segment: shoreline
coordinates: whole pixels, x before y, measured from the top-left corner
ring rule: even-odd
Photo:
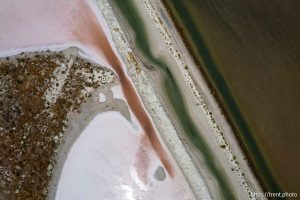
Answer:
[[[223,98],[222,94],[220,94],[214,87],[215,84],[213,79],[209,77],[209,74],[204,67],[197,67],[199,72],[203,74],[209,87],[213,91],[213,95],[224,112],[227,121],[230,125],[233,130],[234,135],[236,138],[239,146],[243,152],[246,156],[250,167],[255,176],[258,181],[261,188],[265,191],[269,186],[269,185],[265,183],[265,177],[261,176],[257,169],[257,163],[264,163],[263,168],[266,170],[259,170],[262,171],[271,171],[266,169],[266,165],[265,164],[269,165],[268,160],[264,159],[260,162],[253,161],[255,156],[251,155],[254,154],[248,151],[255,151],[259,150],[256,147],[251,150],[249,150],[248,144],[244,143],[249,143],[248,140],[255,140],[255,138],[249,133],[249,129],[251,132],[243,117],[242,119],[238,119],[233,115],[237,114],[237,109],[236,105],[234,110],[225,105],[227,100]],[[178,24],[174,23],[176,27],[176,30],[183,39],[183,41],[190,54],[193,58],[194,62],[199,66],[203,65],[201,58],[199,62],[197,54],[193,49],[194,48],[189,45],[187,41],[191,41],[190,36],[187,36],[187,33],[184,33],[182,24],[178,23]],[[177,17],[177,13],[175,14],[167,8],[168,12],[172,19]],[[278,189],[278,184],[272,181],[270,184],[274,186],[270,186]],[[168,4],[166,0],[161,0],[164,2],[164,6],[166,9],[166,4]],[[260,157],[259,158],[260,160],[265,156],[259,153]],[[244,132],[247,132],[247,134],[243,134],[241,130],[244,129]],[[276,179],[276,177],[272,176],[271,179]],[[242,115],[239,110],[238,115]],[[266,175],[270,178],[270,174]],[[242,134],[237,134],[241,132]],[[256,146],[258,145],[255,143]],[[250,135],[250,139],[249,138]]]
[[[90,38],[89,35],[84,35],[84,34],[85,33],[73,32],[74,30],[71,32],[75,34],[75,35],[73,35],[71,39],[75,39],[76,43],[75,42],[76,46],[80,48],[80,46],[77,46],[79,42],[81,42],[81,44],[87,45],[83,47],[87,47],[90,51],[83,55],[86,55],[84,56],[91,55],[90,59],[94,60],[93,59],[92,55],[96,55],[95,54],[91,54],[91,52],[96,53],[94,52],[98,53],[99,57],[98,58],[106,54],[107,63],[103,64],[110,69],[114,68],[113,67],[106,64],[109,63],[113,65],[116,64],[115,62],[115,61],[119,59],[115,57],[119,55],[117,53],[115,56],[109,57],[112,55],[110,54],[116,53],[111,49],[106,50],[104,45],[110,45],[112,49],[114,46],[114,44],[109,43],[106,39],[104,44],[103,44],[101,40],[99,46],[100,44],[101,50],[103,47],[106,52],[98,51],[96,47],[91,46],[91,43],[96,42],[92,40],[94,39],[99,40],[100,35],[91,35],[96,37],[94,38]],[[24,51],[28,50],[31,51],[36,48],[38,49],[42,47],[43,48],[47,46],[47,44],[51,44],[53,38],[51,37],[55,37],[55,34],[50,36],[45,34],[46,38],[41,38],[40,37],[41,41],[35,41],[34,38],[34,34],[33,30],[29,29],[28,30],[26,29],[31,38],[29,39],[34,41],[34,45],[30,45],[27,40],[21,40],[16,44],[22,47],[26,46],[27,48],[28,49],[21,48],[16,50],[16,46],[13,45],[8,47],[6,45],[5,50],[9,49],[11,50],[10,53],[11,54],[17,53],[19,51]],[[168,151],[168,149],[164,149],[161,147],[165,146],[164,144],[160,143],[160,137],[157,131],[154,136],[152,133],[152,135],[149,139],[153,146],[155,147],[156,153],[162,157],[161,159],[168,171],[171,176],[172,176],[172,171],[170,168],[168,169],[169,164],[167,159],[163,156],[166,155],[164,151]],[[146,126],[146,128],[149,128],[149,126],[153,126],[152,129],[155,130],[154,126],[151,119],[149,119],[149,117],[146,111],[147,110],[140,110],[146,119],[147,122],[139,120],[142,126]],[[127,68],[124,67],[123,62],[121,67],[119,65],[121,63],[116,63],[119,66],[114,66],[114,67],[119,67],[119,72],[120,74],[125,76],[118,77],[121,82],[124,81],[124,77],[126,80],[126,78],[131,81],[128,77],[127,72]],[[143,105],[138,101],[142,100],[137,95],[135,101],[139,102],[137,103],[139,104],[134,104],[140,106],[141,109],[144,109]],[[89,29],[92,23],[93,26],[93,22],[97,24],[99,27],[99,22],[92,21],[91,24],[85,24]],[[63,40],[66,38],[55,38],[58,39],[62,39],[61,43],[65,44],[69,42],[69,40],[65,41]],[[136,92],[136,88],[132,88],[131,92]],[[131,96],[128,100],[129,105],[130,104],[130,98],[134,98],[135,96]],[[82,20],[87,20],[86,17],[88,16],[83,16],[83,19],[79,19]],[[102,37],[108,37],[109,39],[109,34],[104,36],[102,33]],[[39,21],[37,22],[39,23],[46,24],[45,22]],[[31,25],[35,28],[36,28],[37,24],[33,25]],[[120,72],[120,71],[124,69],[126,69],[122,72]],[[132,108],[133,112],[134,111],[136,109]],[[16,51],[12,51],[11,49],[13,49]],[[113,59],[109,61],[109,58]],[[155,106],[160,107],[157,104]],[[135,117],[139,118],[139,115]],[[83,21],[79,21],[78,23],[82,22]],[[128,88],[124,91],[125,92],[126,92]],[[133,104],[132,103],[134,102],[131,102],[132,106]],[[17,24],[20,22],[16,22]],[[67,27],[65,28],[69,28],[71,27]],[[31,46],[31,47],[27,47],[29,46]],[[102,59],[105,60],[105,59],[106,58]],[[116,70],[113,71],[116,72]],[[31,33],[32,35],[29,34]],[[39,46],[42,45],[44,46]]]
[[[248,153],[245,148],[243,143],[239,140],[241,140],[241,136],[235,133],[236,129],[235,125],[231,125],[233,124],[230,118],[229,116],[228,118],[227,110],[219,96],[220,95],[217,95],[213,86],[212,85],[210,79],[205,76],[206,72],[201,68],[203,67],[196,67],[196,74],[201,74],[201,75],[204,79],[204,80],[207,85],[207,86],[211,92],[210,94],[220,108],[220,114],[227,122],[229,127],[227,128],[231,129],[234,137],[233,140],[235,140],[235,144],[236,142],[242,153],[240,154],[245,154],[248,161]],[[199,66],[203,65],[198,60],[193,52],[185,40],[182,40],[183,43],[185,47],[191,56],[192,60],[196,63],[194,64]],[[175,32],[177,32],[182,38],[186,38],[185,34],[181,33],[181,26],[177,25],[172,19],[172,22],[176,28]],[[255,174],[255,179],[261,180],[256,171],[253,167],[251,163],[248,164],[248,166],[251,170],[250,171]],[[261,182],[262,181],[258,181],[259,188],[262,187]],[[169,10],[164,6],[164,7],[167,11],[168,14],[171,15]],[[170,18],[174,18],[173,14]]]
[[[244,161],[244,154],[239,148],[239,150],[234,146],[239,146],[238,142],[235,137],[235,136],[232,132],[230,126],[224,117],[222,112],[219,108],[213,97],[209,97],[210,101],[214,102],[214,104],[217,106],[213,106],[218,110],[212,114],[218,113],[218,114],[221,118],[222,123],[226,130],[226,132],[230,132],[230,134],[226,134],[226,141],[224,138],[218,127],[219,126],[214,123],[216,117],[211,116],[210,112],[206,109],[204,114],[209,122],[214,122],[209,126],[211,126],[219,132],[217,138],[217,140],[221,140],[221,144],[220,144],[216,147],[219,148],[225,143],[226,144],[225,149],[228,154],[224,154],[228,157],[228,161],[234,164],[234,167],[237,175],[241,181],[237,181],[239,182],[246,187],[247,195],[251,196],[250,194],[252,190],[253,185],[255,185],[255,190],[261,191],[260,186],[261,185],[256,182],[256,179],[253,175],[253,171],[252,170],[248,168],[248,164]],[[251,180],[252,184],[251,186],[247,185],[245,185],[247,182],[244,176],[246,173],[248,177],[247,179]],[[210,89],[206,89],[206,90],[205,94],[209,96],[211,95]],[[243,170],[247,172],[241,172],[240,169],[241,164],[237,164],[242,162],[243,168],[242,166]],[[206,85],[206,81],[202,81],[202,85]],[[236,155],[233,155],[231,149],[234,149],[234,151]],[[199,98],[200,104],[203,100],[200,95],[200,101]],[[227,147],[228,145],[228,140],[229,142],[231,147]],[[167,40],[167,43],[173,43],[169,41],[171,40]],[[155,22],[159,21],[156,18]],[[239,162],[236,161],[237,157]],[[166,24],[170,25],[170,22]],[[228,167],[228,170],[230,170],[230,167]],[[232,138],[233,139],[229,139],[227,138]],[[255,181],[256,183],[254,184],[253,184]],[[205,105],[202,106],[206,107]],[[218,120],[220,121],[219,117]],[[166,37],[163,38],[166,39]],[[193,61],[190,62],[193,63]],[[236,184],[239,185],[239,183]],[[249,188],[251,187],[252,189]]]
[[[104,6],[100,8],[106,19],[111,28],[113,37],[117,48],[121,56],[126,63],[129,70],[128,72],[142,97],[145,105],[157,127],[160,132],[161,136],[170,150],[178,164],[188,180],[190,185],[193,189],[193,191],[198,198],[204,197],[210,200],[210,196],[202,179],[198,171],[192,161],[186,149],[183,145],[176,132],[169,118],[166,114],[164,110],[160,105],[159,101],[156,96],[151,85],[149,85],[148,79],[142,70],[138,70],[141,68],[138,59],[134,58],[134,53],[131,52],[131,48],[128,43],[123,36],[123,32],[114,15],[111,7],[109,3],[105,0],[98,0],[99,4]]]
[[[93,0],[88,6],[97,19],[95,23],[103,29],[98,39],[99,30],[94,32],[90,38],[86,35],[77,32],[74,33],[78,41],[51,43],[51,38],[45,39],[44,44],[27,45],[26,48],[12,48],[5,51],[0,49],[3,56],[9,56],[26,51],[34,52],[44,50],[59,51],[75,45],[78,56],[86,60],[91,60],[101,67],[105,67],[113,71],[120,84],[113,90],[115,82],[110,85],[96,91],[89,100],[79,107],[86,109],[84,114],[68,114],[71,123],[82,122],[81,127],[74,125],[78,128],[73,135],[68,134],[64,140],[65,144],[59,145],[57,163],[54,167],[53,175],[51,179],[49,199],[54,198],[61,171],[74,142],[98,111],[103,112],[108,110],[100,106],[95,109],[90,105],[101,99],[94,94],[102,93],[105,95],[104,102],[109,102],[114,95],[114,91],[123,91],[121,114],[130,121],[137,122],[136,129],[143,129],[152,133],[148,138],[154,150],[171,177],[176,175],[171,169],[179,167],[197,199],[203,197],[208,199],[212,197],[215,189],[211,175],[203,164],[201,154],[197,154],[195,149],[187,147],[185,139],[177,128],[176,118],[175,114],[166,110],[171,102],[161,102],[163,98],[159,98],[157,94],[164,92],[160,85],[153,82],[153,77],[147,73],[140,59],[123,31],[124,27],[111,6],[107,0]],[[167,35],[169,29],[163,26],[167,23],[169,27],[176,26],[172,19],[168,21],[170,15],[161,10],[161,16],[149,1],[143,0],[139,6],[144,6],[148,13],[143,13],[144,17],[155,22],[146,28],[155,31],[153,46],[159,47],[156,53],[165,55],[167,65],[171,64],[175,66],[170,70],[176,74],[175,80],[183,78],[184,82],[178,84],[183,95],[184,105],[187,109],[188,113],[196,124],[197,130],[205,130],[201,136],[205,136],[205,141],[208,140],[209,148],[213,147],[213,154],[222,165],[234,186],[239,186],[240,182],[248,193],[262,191],[253,174],[252,170],[244,159],[244,152],[226,116],[222,113],[223,108],[214,94],[204,74],[197,72],[195,61],[189,52],[186,45],[179,36],[178,30],[174,29],[174,36]],[[165,44],[156,45],[162,40],[157,32],[161,31]],[[170,52],[161,53],[164,49],[166,44],[170,48]],[[244,197],[244,193],[239,188],[238,197]],[[93,21],[87,25],[88,29],[93,25]],[[130,90],[132,95],[128,94],[128,83]],[[162,23],[155,23],[157,19]],[[100,42],[97,46],[93,43]],[[193,108],[195,101],[197,106]],[[123,85],[125,79],[127,84]],[[69,133],[74,132],[68,129]],[[47,46],[47,42],[51,44]]]

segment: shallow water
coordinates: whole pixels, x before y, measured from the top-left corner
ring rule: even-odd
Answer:
[[[151,199],[164,199],[169,200],[194,199],[193,194],[180,170],[176,167],[176,174],[174,178],[167,176],[159,158],[155,153],[154,149],[145,143],[144,137],[140,130],[134,130],[129,122],[118,112],[105,112],[95,116],[83,131],[72,146],[64,164],[59,181],[55,198],[56,200],[73,199],[122,199],[127,200],[142,199],[146,200]]]
[[[71,2],[67,0],[60,0],[52,1],[44,0],[40,1],[36,0],[27,0],[26,4],[22,4],[18,1],[13,0],[11,1],[0,1],[0,19],[1,23],[0,30],[0,51],[1,55],[10,55],[22,51],[34,51],[56,46],[64,47],[75,46],[80,48],[92,58],[97,58],[94,60],[101,60],[100,64],[113,69],[117,76],[128,104],[143,130],[145,143],[144,146],[153,148],[155,152],[163,164],[169,176],[173,177],[173,166],[170,162],[170,157],[168,157],[165,149],[159,139],[156,131],[131,81],[126,74],[126,69],[119,58],[112,44],[104,25],[93,11],[94,8],[91,1],[83,0],[75,0]],[[144,155],[140,155],[141,159]]]
[[[227,181],[225,177],[221,167],[217,163],[213,156],[212,157],[212,152],[209,148],[204,139],[199,131],[193,123],[188,113],[186,108],[177,83],[174,78],[169,67],[161,58],[154,56],[150,47],[150,42],[149,37],[145,27],[146,26],[139,15],[139,13],[134,4],[131,0],[125,1],[113,1],[115,6],[117,7],[129,26],[130,29],[134,31],[135,35],[135,44],[138,48],[137,53],[150,63],[153,65],[154,69],[160,72],[163,77],[162,84],[163,82],[163,90],[165,93],[164,98],[169,101],[171,105],[169,109],[171,109],[175,112],[177,120],[176,122],[183,128],[185,133],[193,144],[201,153],[204,157],[205,163],[210,171],[209,171],[221,187],[219,187],[220,191],[222,195],[225,199],[233,199],[234,195],[231,190],[230,185]]]
[[[300,65],[300,40],[298,35],[300,31],[299,1],[247,1],[243,0],[233,1],[198,1],[190,0],[184,1],[177,0],[173,1],[165,1],[176,20],[185,38],[186,43],[192,48],[195,57],[201,65],[201,69],[205,72],[212,85],[216,90],[223,104],[232,123],[236,128],[238,136],[245,146],[250,159],[258,176],[262,181],[267,191],[283,191],[298,192],[300,187],[299,174],[300,163],[299,158],[300,148],[299,143],[300,139],[299,134],[300,123],[299,112],[300,108],[299,104],[300,98],[299,85]]]

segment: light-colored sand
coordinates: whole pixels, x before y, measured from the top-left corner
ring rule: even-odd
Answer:
[[[155,52],[162,56],[170,66],[174,66],[171,69],[180,86],[181,90],[184,94],[184,98],[190,114],[195,123],[213,151],[214,156],[219,163],[223,166],[229,181],[235,189],[238,197],[243,199],[250,198],[249,192],[261,192],[261,188],[244,158],[245,158],[231,129],[222,113],[220,108],[211,94],[211,92],[184,45],[180,37],[176,31],[172,22],[168,16],[161,3],[157,0],[153,1],[146,0],[142,1],[135,1],[139,8],[141,16],[146,20],[147,27],[153,46],[155,46]],[[225,149],[219,147],[225,145]],[[156,51],[156,49],[161,49],[161,51]],[[157,33],[156,37],[154,33]]]
[[[151,115],[152,119],[160,133],[161,137],[171,152],[176,161],[185,175],[197,198],[198,199],[210,199],[210,196],[201,176],[192,161],[191,158],[172,124],[168,115],[159,100],[153,86],[142,68],[140,62],[135,55],[131,47],[124,34],[124,32],[117,20],[109,3],[105,0],[97,0],[99,6],[109,26],[117,49],[128,69],[128,72],[139,93],[143,100],[143,102],[148,111]]]
[[[170,66],[174,66],[171,70],[173,71],[181,89],[184,93],[185,101],[188,107],[190,114],[212,150],[215,158],[222,166],[228,180],[233,188],[239,188],[235,190],[236,194],[239,198],[251,198],[248,192],[260,192],[261,189],[251,170],[248,165],[232,131],[225,118],[222,114],[221,110],[208,89],[207,85],[192,59],[189,55],[177,33],[159,1],[155,1],[150,4],[150,1],[136,1],[137,6],[143,19],[147,22],[147,31],[151,33],[151,39],[154,54],[162,56]],[[180,165],[195,192],[200,195],[196,197],[201,198],[203,194],[197,192],[202,186],[200,177],[196,178],[192,175],[190,167],[193,163],[185,164],[177,156],[177,161]],[[210,184],[210,189],[213,194],[217,189],[212,187],[213,182],[210,181],[211,175],[207,174],[207,170],[203,164],[199,167],[206,184]],[[179,145],[173,145],[169,142],[166,142],[174,155],[174,147]],[[161,131],[164,139],[167,140],[164,131]],[[139,91],[142,95],[148,96],[148,92],[146,93]],[[117,38],[118,42],[122,43],[124,39]],[[159,12],[165,12],[163,18]],[[159,7],[159,9],[152,7],[153,5]],[[136,84],[141,84],[137,79]],[[114,23],[111,27],[117,27]],[[158,85],[152,84],[153,88]],[[149,112],[154,116],[157,114]],[[185,170],[187,166],[190,170]],[[186,70],[185,66],[189,67]],[[220,148],[224,146],[225,144],[225,148]],[[145,101],[147,102],[147,96]],[[174,119],[171,114],[171,118]]]

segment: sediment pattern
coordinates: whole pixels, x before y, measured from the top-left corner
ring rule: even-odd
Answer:
[[[0,199],[45,199],[52,170],[55,163],[54,157],[64,131],[68,125],[67,116],[68,112],[76,112],[81,104],[88,98],[93,91],[106,85],[111,84],[116,80],[112,71],[95,65],[81,58],[76,55],[77,49],[70,49],[63,52],[51,52],[29,53],[0,59],[0,151],[1,155],[0,160]]]

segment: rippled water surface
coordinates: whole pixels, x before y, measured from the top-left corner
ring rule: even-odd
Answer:
[[[210,81],[218,93],[228,114],[236,129],[239,137],[246,146],[249,155],[258,175],[268,190],[299,191],[300,186],[299,175],[300,163],[299,159],[300,149],[299,143],[300,139],[299,132],[300,124],[299,109],[300,95],[299,91],[300,83],[299,79],[300,71],[299,67],[300,61],[300,40],[299,36],[300,28],[299,1],[292,0],[286,1],[248,1],[244,0],[230,1],[220,1],[216,0],[206,1],[185,0],[165,1],[185,38],[186,43],[193,49],[194,55],[201,64],[201,68],[205,71]]]

